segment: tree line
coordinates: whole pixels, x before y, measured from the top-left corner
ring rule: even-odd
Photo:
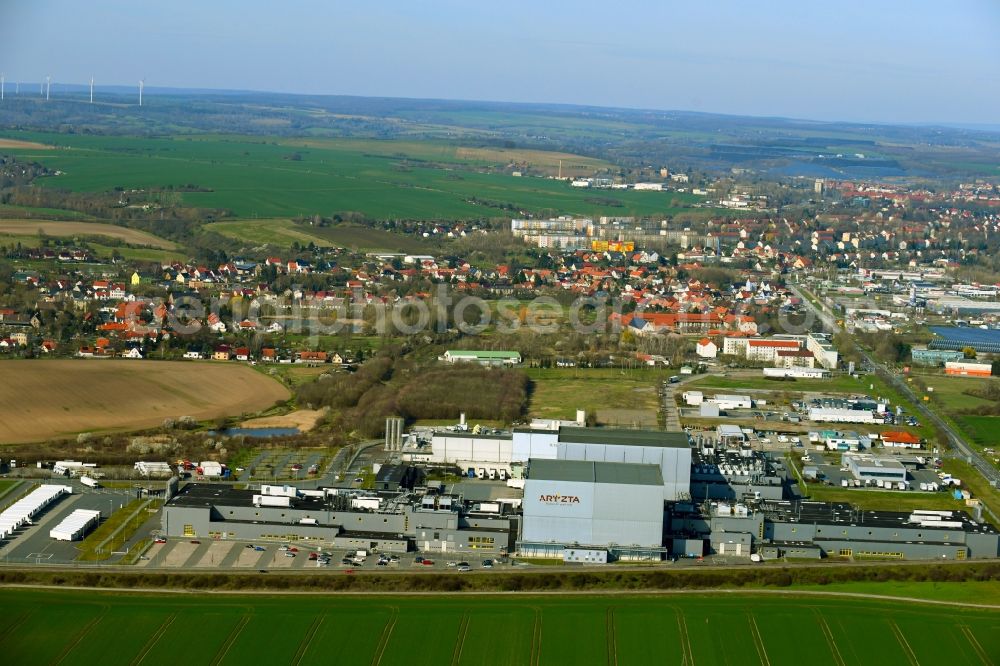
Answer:
[[[329,373],[296,388],[296,402],[305,406],[330,408],[327,426],[335,432],[371,437],[383,436],[386,417],[396,416],[412,421],[423,419],[456,419],[462,411],[471,419],[497,420],[509,423],[522,417],[527,409],[528,379],[521,370],[484,367],[468,364],[450,366],[439,365],[434,361],[421,363],[403,356],[395,349],[383,350],[360,366],[356,373]]]

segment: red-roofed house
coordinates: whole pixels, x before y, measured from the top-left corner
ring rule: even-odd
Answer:
[[[921,441],[919,437],[909,432],[903,431],[889,431],[881,433],[881,438],[884,446],[888,448],[912,448],[916,449],[921,448]]]
[[[747,344],[746,359],[754,361],[773,362],[777,357],[777,352],[781,350],[790,351],[795,351],[801,349],[801,342],[796,340],[754,339],[750,339]]]
[[[699,357],[706,358],[716,358],[718,351],[718,347],[711,339],[706,337],[699,340],[696,346],[696,353]]]

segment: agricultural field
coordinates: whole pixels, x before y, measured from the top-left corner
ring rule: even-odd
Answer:
[[[294,242],[304,245],[311,243],[323,247],[343,247],[358,251],[398,251],[414,253],[427,253],[435,250],[435,243],[416,236],[403,234],[343,223],[330,227],[310,227],[300,226],[288,219],[226,220],[211,224],[207,229],[235,239],[252,243],[289,246]]]
[[[49,150],[53,148],[53,146],[43,144],[35,142],[16,139],[0,137],[0,149],[19,149],[42,150]]]
[[[532,368],[525,370],[531,382],[529,392],[529,415],[536,418],[561,419],[574,419],[579,408],[597,416],[598,422],[606,425],[656,427],[659,408],[658,387],[670,375],[670,371],[645,368],[625,369],[601,368]]]
[[[403,665],[476,664],[768,664],[841,664],[876,663],[890,666],[920,663],[993,664],[1000,653],[1000,614],[995,610],[844,598],[735,594],[640,596],[434,596],[412,597],[157,595],[5,589],[0,592],[4,612],[0,619],[5,661],[16,664],[173,664],[180,658],[187,664],[320,663]]]
[[[430,141],[371,141],[360,139],[295,139],[280,139],[278,143],[295,147],[334,149],[354,149],[365,154],[386,157],[406,157],[410,159],[440,163],[465,164],[484,167],[503,168],[514,165],[519,169],[527,169],[534,173],[539,172],[550,176],[585,177],[601,171],[616,169],[614,165],[603,160],[562,152],[520,148],[503,148],[491,146],[460,146]]]
[[[932,405],[941,407],[947,412],[993,406],[995,402],[983,398],[967,394],[966,391],[974,389],[982,391],[991,386],[1000,386],[1000,379],[991,379],[949,376],[939,373],[913,371],[912,377],[917,378],[934,391],[928,393]]]
[[[975,442],[983,446],[992,447],[996,447],[1000,442],[1000,417],[996,416],[960,415],[956,419],[964,431],[973,437]]]
[[[62,237],[101,236],[120,240],[129,244],[167,250],[175,249],[176,245],[172,242],[143,231],[110,224],[87,222],[23,219],[0,219],[0,236],[8,235],[15,236],[33,236],[37,242],[39,234]]]
[[[428,148],[409,142],[319,140],[307,143],[270,140],[263,137],[198,137],[154,138],[16,133],[10,139],[59,144],[55,149],[7,148],[6,152],[38,162],[63,174],[38,180],[39,185],[78,191],[109,191],[116,187],[150,191],[172,191],[186,205],[230,210],[238,217],[278,218],[287,216],[330,215],[342,211],[359,211],[375,218],[449,219],[475,219],[545,212],[588,215],[636,215],[709,214],[709,209],[691,211],[688,207],[704,198],[678,192],[586,191],[549,178],[517,177],[483,168],[483,162],[493,163],[501,156],[449,147],[441,160],[427,159]],[[586,158],[574,158],[572,164],[585,163]],[[520,155],[541,162],[540,156]]]
[[[143,360],[56,359],[52,360],[11,360],[2,362],[2,373],[18,380],[0,382],[0,410],[5,416],[0,423],[0,443],[23,443],[68,436],[81,432],[127,430],[160,425],[164,419],[188,415],[200,420],[258,412],[290,397],[289,391],[278,382],[242,364],[178,362]]]

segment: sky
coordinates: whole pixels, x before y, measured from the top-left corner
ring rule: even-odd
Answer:
[[[56,92],[60,83],[131,85],[144,77],[147,86],[253,90],[294,93],[557,103],[865,122],[1000,124],[1000,0],[839,0],[830,3],[795,0],[524,1],[426,0],[368,2],[325,0],[0,0],[0,69],[9,81],[37,82],[50,75]]]

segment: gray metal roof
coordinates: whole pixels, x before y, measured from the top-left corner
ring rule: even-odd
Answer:
[[[564,460],[530,459],[528,469],[528,478],[534,480],[546,480],[557,481],[638,485],[650,485],[663,486],[660,466],[648,464]]]
[[[690,448],[689,439],[687,433],[682,431],[670,431],[638,430],[614,428],[591,428],[564,426],[559,429],[559,443],[607,444],[655,447],[680,448]]]

